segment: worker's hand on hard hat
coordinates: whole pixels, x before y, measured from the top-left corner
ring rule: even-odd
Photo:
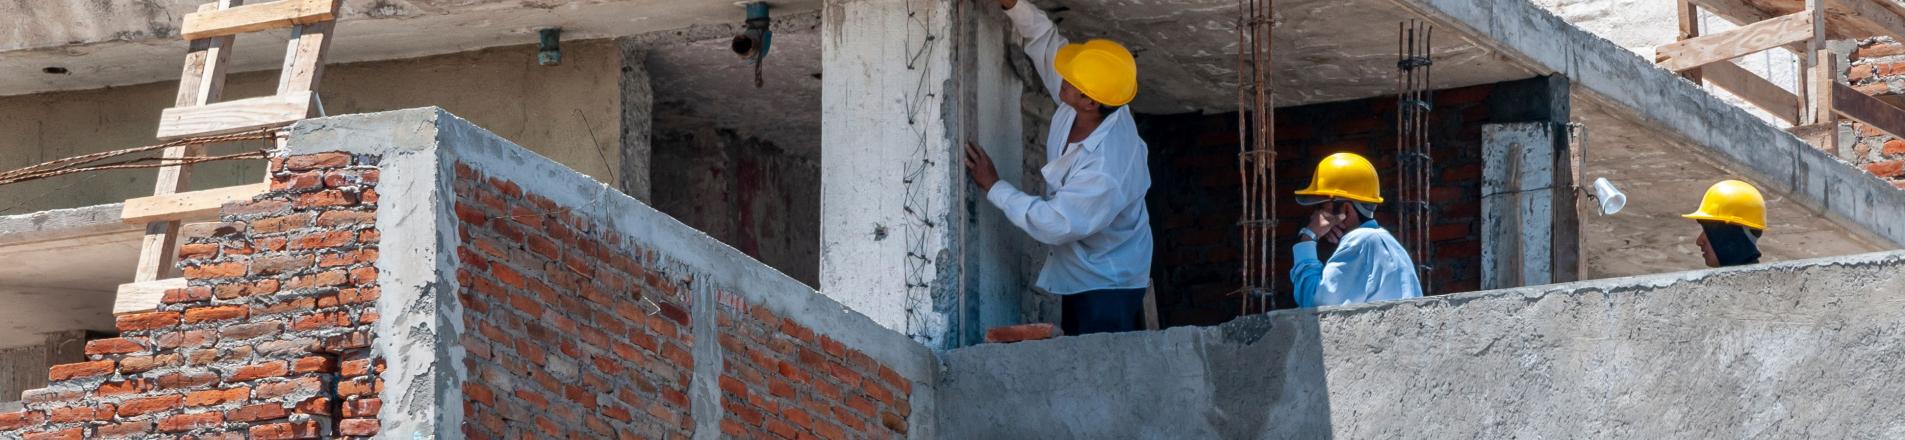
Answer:
[[[967,169],[967,175],[979,186],[982,191],[988,191],[999,179],[995,166],[983,149],[978,148],[975,144],[968,142],[966,145],[964,162]]]

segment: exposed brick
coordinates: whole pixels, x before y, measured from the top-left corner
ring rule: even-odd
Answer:
[[[299,206],[316,208],[327,207],[340,207],[358,204],[359,199],[357,194],[333,189],[329,189],[300,195],[295,203]]]
[[[257,219],[249,222],[252,234],[270,234],[290,231],[310,227],[316,217],[313,212],[299,212],[286,215]]]
[[[229,412],[226,418],[233,422],[250,422],[285,418],[288,414],[288,409],[277,403],[263,403],[244,406]]]
[[[125,338],[110,338],[87,341],[84,348],[85,354],[90,355],[105,355],[134,353],[147,350],[143,343]]]
[[[381,408],[381,399],[371,398],[369,399],[358,399],[345,402],[342,406],[342,416],[347,417],[376,417]]]
[[[322,391],[322,383],[319,377],[302,377],[286,381],[263,383],[254,386],[253,399],[262,400],[268,400],[297,395],[315,395]]]
[[[154,312],[119,314],[115,316],[116,326],[120,331],[125,332],[160,329],[178,325],[180,321],[180,314],[176,312],[158,311]]]
[[[1905,160],[1889,160],[1884,161],[1869,163],[1862,166],[1864,170],[1876,176],[1883,177],[1898,177],[1905,174]]]
[[[327,211],[318,215],[316,223],[320,227],[339,227],[368,226],[374,224],[376,216],[375,212],[363,211]]]
[[[984,338],[987,343],[1008,343],[1035,340],[1047,339],[1059,336],[1061,333],[1057,327],[1046,323],[1035,323],[996,327],[987,329]]]
[[[280,377],[285,375],[289,372],[284,361],[271,361],[255,364],[242,366],[234,370],[225,379],[230,382],[243,382],[272,377]]]
[[[206,243],[181,244],[176,257],[182,260],[206,258],[211,258],[216,256],[220,246],[216,244]]]
[[[300,192],[317,188],[322,186],[322,181],[320,176],[314,173],[294,173],[286,175],[280,176],[274,178],[270,187],[271,191],[289,191]]]
[[[224,414],[215,411],[192,414],[182,414],[161,419],[158,425],[160,432],[181,432],[218,426],[224,422]]]
[[[314,421],[303,421],[305,422],[276,423],[254,426],[249,429],[250,438],[260,440],[279,440],[292,439],[319,438],[324,435],[318,424]]]
[[[223,262],[188,266],[182,269],[184,276],[190,279],[207,280],[212,279],[240,277],[246,275],[246,265],[242,262]]]
[[[153,422],[148,420],[139,420],[137,421],[130,421],[101,425],[95,429],[94,435],[98,437],[134,437],[151,432],[153,428]]]
[[[1889,139],[1883,143],[1882,154],[1889,156],[1905,155],[1905,140],[1895,139]]]
[[[246,318],[249,311],[248,307],[237,305],[230,305],[226,306],[219,306],[199,307],[187,309],[184,314],[184,323],[200,323],[212,321],[221,321]]]
[[[282,320],[256,320],[249,323],[229,325],[219,331],[220,338],[226,340],[246,340],[266,336],[278,335],[285,325]]]
[[[132,380],[106,382],[101,384],[94,392],[94,396],[104,397],[124,395],[128,394],[145,392],[152,389],[152,384],[150,380],[146,379],[134,379]],[[172,354],[173,358],[178,356],[176,354]]]
[[[251,389],[247,387],[236,387],[226,389],[197,391],[186,394],[184,404],[189,407],[210,406],[234,402],[243,401],[249,397]]]
[[[307,155],[289,156],[284,163],[284,168],[291,171],[306,171],[329,168],[339,168],[349,165],[351,158],[349,154],[343,153],[320,153]]]
[[[211,384],[218,381],[218,375],[206,372],[181,372],[160,376],[157,382],[158,387],[162,389],[186,389],[199,387]]]
[[[106,375],[113,373],[116,362],[112,360],[97,361],[61,364],[55,365],[49,368],[48,381],[57,381]]]
[[[334,372],[337,367],[334,359],[327,356],[309,356],[297,360],[293,365],[292,372],[301,373],[323,373]]]
[[[133,417],[158,412],[179,409],[183,399],[175,394],[170,396],[162,396],[128,399],[121,403],[118,408],[118,414],[122,417]]]
[[[179,365],[182,359],[181,355],[177,353],[166,353],[152,356],[133,356],[122,358],[119,362],[119,371],[123,374],[134,374],[141,373],[155,369]]]
[[[30,426],[37,426],[45,420],[43,413],[36,411],[14,411],[10,412],[0,413],[0,431],[15,431]]]
[[[348,419],[339,423],[339,434],[351,436],[373,436],[378,434],[380,429],[380,423],[375,419]]]

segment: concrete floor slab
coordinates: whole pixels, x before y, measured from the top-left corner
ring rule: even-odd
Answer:
[[[118,222],[119,203],[82,208],[47,211],[30,214],[0,217],[0,348],[43,343],[45,333],[70,330],[115,331],[111,311],[117,285],[131,281],[144,228]]]

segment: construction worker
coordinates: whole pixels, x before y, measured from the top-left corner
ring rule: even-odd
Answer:
[[[1713,185],[1707,190],[1698,209],[1682,217],[1697,220],[1703,230],[1697,241],[1708,267],[1725,267],[1758,263],[1761,254],[1756,243],[1766,228],[1765,201],[1759,190],[1751,184],[1737,180],[1724,180]]]
[[[1115,42],[1099,39],[1071,45],[1042,11],[1022,0],[998,0],[1019,34],[1026,38],[1023,47],[1034,63],[1045,88],[1060,105],[1052,116],[1046,140],[1046,164],[1041,170],[1047,190],[1042,196],[1025,193],[1000,178],[985,151],[968,143],[964,154],[968,175],[1008,220],[1051,251],[1034,285],[1043,290],[1062,297],[1062,330],[1071,335],[1141,329],[1144,293],[1148,284],[1153,242],[1144,197],[1151,184],[1147,163],[1147,146],[1138,134],[1130,111],[1124,107],[1134,99],[1137,89],[1136,63],[1130,52]]]
[[[1375,301],[1422,297],[1421,287],[1413,261],[1396,239],[1373,219],[1373,214],[1383,199],[1380,195],[1377,173],[1372,164],[1362,156],[1350,153],[1336,153],[1327,157],[1318,165],[1309,187],[1295,192],[1299,204],[1319,207],[1311,214],[1309,224],[1299,231],[1299,240],[1293,247],[1294,261],[1290,276],[1294,287],[1293,296],[1300,307],[1335,306]],[[1326,263],[1318,260],[1317,241],[1337,242],[1337,247]]]

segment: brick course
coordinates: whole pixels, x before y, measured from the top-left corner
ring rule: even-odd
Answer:
[[[380,381],[373,372],[349,379],[336,373],[336,361],[371,361],[368,346],[375,311],[372,302],[337,299],[375,297],[374,277],[351,279],[324,276],[319,259],[332,258],[338,270],[369,270],[375,258],[335,259],[335,255],[376,255],[373,224],[375,205],[356,195],[372,192],[377,157],[329,153],[272,161],[273,190],[250,201],[225,206],[220,224],[186,228],[179,263],[190,287],[167,292],[157,310],[116,316],[119,338],[96,340],[87,344],[88,361],[50,367],[48,388],[25,392],[24,410],[0,415],[0,438],[68,438],[178,436],[185,438],[286,438],[349,437],[376,433],[375,413],[340,419],[334,405],[375,406],[376,395],[345,396],[338,392],[340,380]],[[319,188],[295,182],[334,181],[333,196],[310,198]],[[352,219],[316,224],[316,218]],[[325,325],[296,325],[316,319]]]
[[[666,249],[649,249],[513,182],[488,176],[465,164],[457,164],[454,184],[458,237],[458,293],[467,330],[461,339],[470,380],[463,384],[466,420],[464,432],[469,438],[688,438],[697,427],[688,390],[695,373],[695,343],[717,342],[723,352],[719,382],[723,418],[717,422],[723,436],[741,438],[891,438],[905,434],[911,383],[894,371],[828,337],[724,292],[717,310],[719,341],[694,340],[691,296],[695,275],[668,268]]]

